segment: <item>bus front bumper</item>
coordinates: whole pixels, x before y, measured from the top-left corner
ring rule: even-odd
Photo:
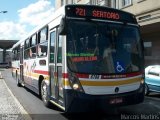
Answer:
[[[117,107],[130,105],[137,104],[143,102],[144,98],[144,87],[142,87],[137,90],[132,92],[130,92],[121,94],[107,95],[91,95],[79,92],[72,90],[66,90],[65,93],[66,97],[65,104],[66,111],[73,112],[82,112],[91,111],[100,110],[104,110]]]

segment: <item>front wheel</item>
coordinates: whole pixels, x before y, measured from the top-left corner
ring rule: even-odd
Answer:
[[[46,82],[43,80],[41,84],[41,97],[45,106],[48,107],[50,106],[50,100],[48,92],[48,88]]]

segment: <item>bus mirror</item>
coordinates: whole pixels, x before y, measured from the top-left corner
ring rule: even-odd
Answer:
[[[66,33],[66,27],[65,23],[65,19],[64,16],[61,20],[59,28],[59,34],[61,35],[65,35]]]

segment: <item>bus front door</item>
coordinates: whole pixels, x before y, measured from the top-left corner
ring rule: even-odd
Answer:
[[[61,39],[57,39],[56,30],[52,30],[54,31],[51,31],[50,36],[50,88],[51,96],[55,102],[63,106],[63,90],[62,69],[62,43]]]
[[[23,69],[23,55],[24,47],[23,45],[20,49],[20,80],[23,86],[24,82]]]

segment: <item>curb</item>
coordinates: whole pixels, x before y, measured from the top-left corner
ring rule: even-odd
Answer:
[[[1,71],[0,73],[0,80],[2,80],[7,89],[9,93],[13,99],[14,102],[15,100],[15,103],[20,111],[20,115],[21,114],[23,119],[20,120],[32,120],[31,116],[30,116],[20,103],[9,88],[5,82],[3,78],[1,78]],[[2,120],[6,120],[7,118],[7,120],[11,118],[14,119],[12,118],[17,118],[18,120],[18,115],[12,114],[11,115],[7,114],[6,115],[2,115]]]

